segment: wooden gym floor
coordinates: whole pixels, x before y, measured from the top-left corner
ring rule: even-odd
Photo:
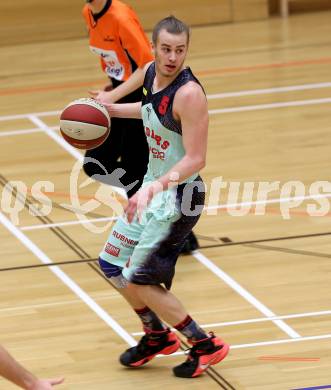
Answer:
[[[101,217],[114,217],[106,203],[91,200],[101,186],[86,183],[79,190],[81,206],[90,211],[84,216],[62,206],[70,203],[70,171],[81,155],[66,146],[58,132],[58,113],[67,103],[76,98],[86,96],[88,88],[100,87],[104,82],[97,59],[90,54],[85,40],[67,41],[1,47],[0,183],[1,187],[0,319],[1,341],[19,361],[40,376],[66,375],[65,385],[58,388],[74,390],[185,388],[199,389],[278,390],[305,388],[331,388],[330,369],[331,309],[330,300],[331,258],[329,201],[331,192],[330,173],[331,33],[330,12],[290,16],[288,22],[279,19],[241,24],[194,28],[188,63],[201,80],[208,94],[210,110],[210,129],[208,163],[203,173],[211,195],[202,218],[195,230],[201,245],[200,251],[179,259],[173,290],[200,324],[220,335],[233,346],[227,359],[197,380],[182,380],[172,376],[170,369],[184,359],[182,351],[174,356],[157,358],[147,367],[137,370],[126,370],[117,363],[118,355],[138,338],[141,330],[139,322],[117,293],[102,276],[93,260],[107,237],[111,221]],[[49,201],[38,202],[37,183],[42,181]],[[34,216],[37,207],[51,207],[46,217]],[[224,186],[218,197],[217,178],[222,178]],[[0,379],[0,389],[15,388]],[[81,186],[86,178],[80,175],[77,180]],[[92,232],[86,227],[93,227],[100,232]]]

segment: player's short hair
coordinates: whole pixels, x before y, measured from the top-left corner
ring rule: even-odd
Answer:
[[[187,43],[189,43],[190,35],[190,28],[183,22],[172,15],[169,16],[159,21],[156,25],[153,30],[152,37],[152,41],[155,46],[157,42],[157,41],[160,31],[164,29],[169,33],[173,34],[177,34],[186,33],[187,37]]]

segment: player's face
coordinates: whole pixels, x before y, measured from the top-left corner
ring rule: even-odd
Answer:
[[[173,34],[168,32],[163,28],[159,33],[155,48],[154,49],[156,69],[158,73],[164,77],[173,77],[177,75],[181,70],[183,66],[187,52],[188,47],[187,36],[185,32],[178,34]]]

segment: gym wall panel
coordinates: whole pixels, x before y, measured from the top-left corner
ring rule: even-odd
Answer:
[[[84,3],[82,0],[24,0],[20,1],[0,1],[0,46],[52,40],[71,39],[85,36],[86,32],[81,13],[81,9]]]
[[[232,22],[232,17],[231,0],[170,0],[166,1],[162,0],[127,0],[127,3],[131,5],[137,12],[140,17],[145,28],[151,30],[157,21],[171,14],[181,19],[190,25],[201,25],[219,23]]]
[[[33,42],[71,39],[80,38],[87,35],[81,14],[81,10],[84,4],[84,0],[26,0],[22,1],[0,1],[0,46],[21,44]],[[267,6],[267,0],[124,0],[135,9],[146,30],[151,30],[157,21],[168,15],[173,14],[192,26],[233,22],[268,17]]]
[[[233,17],[232,20],[234,22],[253,20],[264,19],[268,18],[269,14],[268,4],[268,0],[232,0]]]
[[[331,10],[331,0],[288,0],[288,7],[290,15],[295,13],[320,11]],[[270,14],[280,14],[280,0],[269,0],[269,4]]]

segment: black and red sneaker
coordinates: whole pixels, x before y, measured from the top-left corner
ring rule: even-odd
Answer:
[[[146,333],[141,339],[137,345],[133,347],[128,349],[123,353],[121,355],[119,360],[122,365],[130,367],[138,367],[148,362],[153,359],[156,355],[160,354],[167,355],[171,354],[177,351],[180,346],[180,342],[178,338],[174,333],[168,329],[162,332],[158,332]]]
[[[229,345],[227,344],[219,338],[218,338],[211,332],[209,338],[193,343],[193,347],[189,351],[188,357],[185,362],[173,368],[174,375],[178,377],[190,378],[199,376],[211,365],[217,364],[226,357],[229,351]]]

